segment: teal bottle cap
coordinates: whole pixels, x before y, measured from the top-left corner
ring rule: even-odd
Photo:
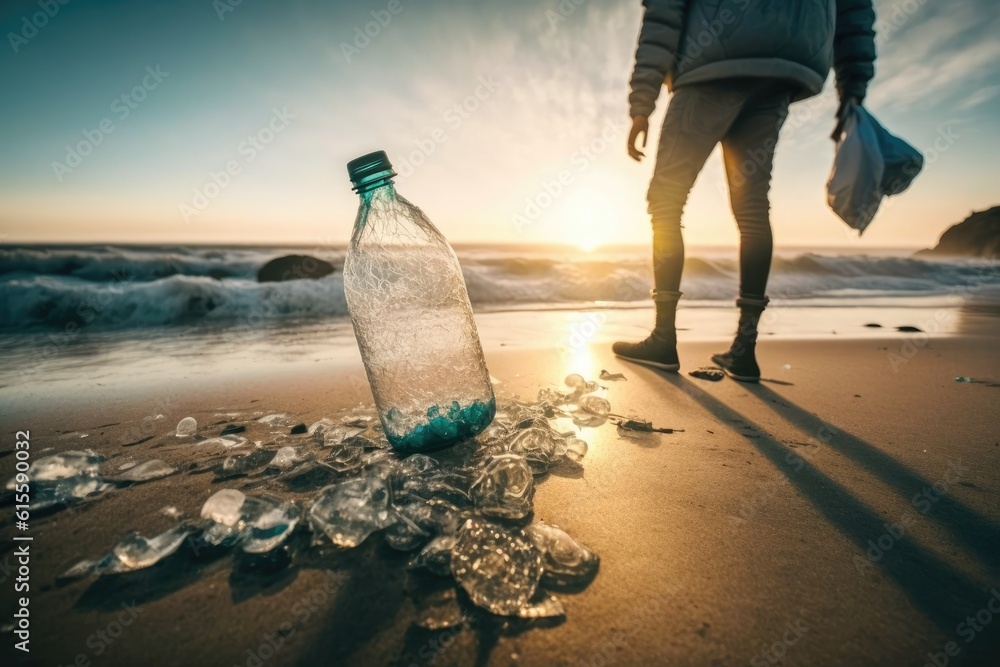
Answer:
[[[349,177],[356,190],[369,181],[391,178],[396,175],[384,150],[378,150],[358,157],[348,162],[347,167]]]

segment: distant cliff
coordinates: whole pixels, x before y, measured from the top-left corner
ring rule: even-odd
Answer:
[[[1000,206],[995,206],[987,210],[972,213],[968,218],[946,230],[941,236],[936,247],[919,251],[917,255],[957,256],[993,259],[1000,257]]]

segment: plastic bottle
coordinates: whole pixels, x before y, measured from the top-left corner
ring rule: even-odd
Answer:
[[[376,151],[348,162],[348,174],[361,200],[344,266],[344,288],[349,311],[378,412],[388,440],[398,451],[425,451],[453,444],[483,431],[495,417],[495,399],[461,269],[453,249],[420,209],[396,193],[392,178],[396,175],[384,151]]]

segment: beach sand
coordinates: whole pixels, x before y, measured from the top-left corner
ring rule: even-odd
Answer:
[[[1000,387],[953,381],[959,375],[1000,381],[997,320],[984,320],[976,333],[930,337],[898,334],[866,339],[764,340],[758,353],[767,382],[758,386],[659,373],[615,359],[605,344],[572,349],[488,347],[488,364],[502,394],[530,397],[573,372],[595,379],[601,369],[624,373],[628,380],[604,382],[613,411],[684,432],[623,437],[611,423],[583,432],[590,445],[582,478],[548,476],[537,483],[535,517],[562,527],[601,555],[601,570],[589,588],[560,596],[568,612],[564,623],[516,632],[482,621],[462,631],[429,632],[413,628],[415,597],[404,567],[408,557],[388,549],[377,535],[345,555],[310,560],[272,576],[237,573],[231,556],[155,568],[123,576],[56,584],[56,576],[82,558],[100,556],[131,529],[151,536],[177,523],[159,511],[169,505],[194,518],[211,493],[242,481],[212,483],[210,475],[182,474],[110,493],[31,523],[31,654],[16,659],[36,665],[746,665],[923,665],[932,653],[951,664],[1000,664],[1000,615],[987,610],[1000,607]],[[95,378],[88,390],[44,400],[35,397],[2,417],[3,450],[11,449],[15,431],[30,428],[33,456],[88,447],[105,455],[113,467],[130,459],[160,458],[179,467],[190,462],[192,444],[156,438],[124,447],[148,434],[164,435],[184,415],[197,418],[205,433],[212,422],[246,422],[252,414],[287,413],[286,424],[308,423],[371,398],[359,363],[318,361],[281,370],[249,366],[228,373],[150,382],[135,377],[126,391]],[[6,520],[1,528],[5,617],[9,623],[13,527]],[[685,372],[707,363],[718,342],[685,342],[680,350]],[[4,480],[13,474],[13,455],[0,458]],[[4,654],[10,655],[13,636],[4,633]],[[153,427],[141,420],[163,413]],[[251,422],[251,437],[266,427]]]

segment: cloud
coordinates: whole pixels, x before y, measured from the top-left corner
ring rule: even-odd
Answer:
[[[994,98],[1000,91],[1000,85],[993,85],[975,91],[958,104],[957,110],[969,110]]]

